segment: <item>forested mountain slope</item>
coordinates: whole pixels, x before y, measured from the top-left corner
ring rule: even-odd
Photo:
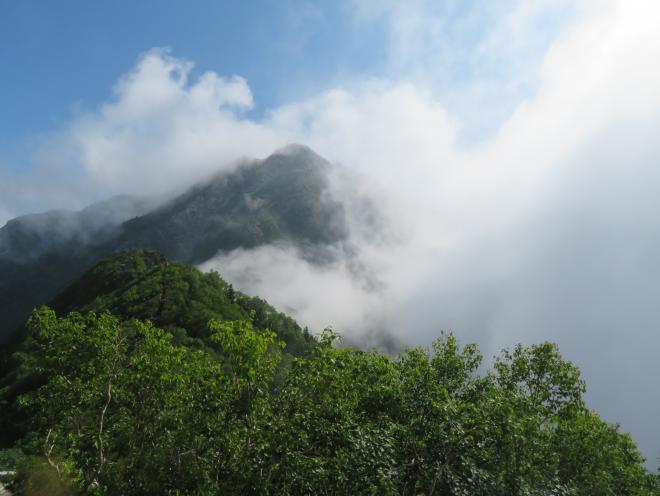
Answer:
[[[72,312],[104,314],[108,311],[125,323],[135,319],[152,322],[167,331],[175,344],[193,349],[203,349],[211,353],[219,352],[217,345],[211,339],[209,321],[248,321],[256,330],[273,332],[283,344],[283,354],[301,356],[310,354],[317,342],[291,318],[275,309],[262,299],[249,296],[235,290],[215,272],[203,273],[192,266],[166,259],[162,254],[152,250],[135,250],[116,254],[97,264],[50,302],[49,306],[63,316]],[[21,374],[19,356],[29,356],[35,352],[33,341],[24,329],[0,351],[0,406],[4,412],[0,419],[0,444],[10,444],[24,431],[20,413],[16,408],[15,399],[36,387],[38,374]]]
[[[96,263],[115,252],[139,248],[152,248],[175,260],[191,263],[203,262],[219,252],[283,242],[296,246],[312,261],[322,262],[328,247],[344,241],[348,234],[344,206],[332,195],[329,176],[334,166],[306,147],[292,145],[263,160],[246,161],[234,171],[217,175],[155,209],[152,202],[128,197],[118,197],[111,201],[92,206],[78,213],[57,211],[14,219],[0,230],[0,344],[24,322],[32,309],[49,301]]]
[[[99,314],[108,311],[125,321],[134,318],[151,321],[156,325],[175,333],[191,345],[197,340],[199,345],[208,344],[208,322],[213,319],[225,321],[250,320],[256,329],[270,329],[285,343],[287,352],[296,355],[301,355],[309,352],[309,343],[299,325],[291,318],[279,312],[261,298],[248,296],[235,290],[215,272],[203,273],[194,267],[183,263],[171,261],[158,252],[151,250],[135,250],[114,255],[96,265],[48,304],[61,316],[74,311],[84,313],[92,311]]]
[[[0,231],[0,312],[5,331],[20,326],[0,365],[0,468],[17,471],[10,484],[15,494],[83,495],[276,495],[280,494],[498,496],[659,496],[659,477],[648,472],[633,439],[589,409],[584,400],[586,386],[576,366],[562,358],[556,345],[549,343],[504,350],[486,369],[476,345],[461,345],[453,335],[440,334],[430,349],[410,348],[395,356],[337,346],[337,336],[329,328],[314,336],[261,299],[237,292],[215,272],[205,274],[182,261],[199,262],[219,251],[278,242],[294,244],[309,259],[323,264],[324,248],[346,241],[348,230],[344,207],[329,195],[328,164],[305,148],[292,148],[201,184],[161,207],[128,220],[120,215],[83,221],[84,215],[58,212],[11,222]],[[129,212],[145,206],[124,197]],[[164,249],[164,255],[144,245]]]
[[[411,348],[394,357],[377,352],[335,347],[336,335],[328,329],[314,339],[262,300],[235,292],[217,273],[203,274],[193,267],[169,260],[153,250],[138,250],[117,254],[98,264],[51,301],[51,305],[33,312],[0,377],[0,464],[18,471],[11,486],[17,494],[240,495],[318,494],[455,495],[509,496],[514,495],[659,495],[657,476],[648,473],[633,440],[588,409],[583,398],[586,387],[577,368],[562,358],[555,344],[546,343],[502,352],[490,370],[480,370],[481,356],[475,345],[461,346],[452,335],[441,335],[431,349]]]
[[[17,494],[230,495],[313,494],[487,496],[559,495],[648,496],[659,494],[657,477],[647,472],[634,441],[584,406],[585,386],[576,367],[563,359],[554,345],[548,343],[502,352],[489,371],[479,372],[481,357],[475,345],[460,346],[453,336],[440,336],[431,350],[409,349],[394,358],[383,354],[333,347],[334,335],[326,331],[308,356],[286,359],[276,335],[245,322],[210,321],[207,335],[218,351],[178,344],[172,334],[143,321],[126,321],[108,314],[58,316],[45,307],[33,314],[28,324],[29,351],[18,356],[19,377],[33,377],[38,386],[26,390],[12,402],[25,429],[10,450],[0,450],[0,460],[11,460],[17,472],[12,488]]]

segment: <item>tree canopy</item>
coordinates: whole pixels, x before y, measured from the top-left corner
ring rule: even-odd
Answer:
[[[307,355],[283,354],[284,344],[275,332],[256,328],[251,318],[235,321],[211,319],[203,333],[215,347],[190,347],[171,332],[139,319],[123,319],[108,312],[71,313],[60,318],[48,307],[34,312],[27,325],[30,352],[17,355],[19,375],[38,377],[35,385],[15,401],[29,427],[15,447],[23,456],[14,488],[17,494],[36,494],[45,485],[64,494],[208,494],[265,495],[270,494],[497,495],[659,495],[656,477],[648,473],[633,441],[586,407],[583,398],[585,386],[576,367],[562,358],[555,344],[543,343],[502,352],[489,370],[482,370],[482,358],[475,344],[462,346],[452,334],[441,335],[431,349],[411,348],[395,356],[334,346],[336,335],[327,329]]]

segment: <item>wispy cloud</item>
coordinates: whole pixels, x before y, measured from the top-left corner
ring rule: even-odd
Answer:
[[[565,0],[547,0],[528,2],[522,0],[457,2],[435,2],[428,0],[415,0],[408,2],[354,0],[356,11],[355,19],[358,24],[380,24],[387,35],[389,45],[388,72],[391,76],[416,81],[434,92],[434,96],[452,113],[458,116],[462,138],[468,142],[479,141],[499,126],[522,99],[532,96],[540,82],[540,72],[544,53],[578,11],[576,2]]]

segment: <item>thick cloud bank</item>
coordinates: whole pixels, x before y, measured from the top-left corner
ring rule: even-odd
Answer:
[[[590,387],[590,403],[608,419],[621,421],[652,459],[660,448],[660,394],[654,380],[660,375],[658,316],[660,288],[660,176],[660,29],[660,3],[650,0],[576,2],[574,18],[547,47],[535,78],[534,91],[517,102],[488,138],[466,146],[460,139],[462,117],[442,102],[432,84],[433,76],[355,81],[305,100],[273,108],[259,121],[245,117],[253,99],[246,81],[236,76],[225,78],[210,72],[190,81],[190,64],[162,50],[150,50],[116,86],[112,100],[73,121],[69,127],[40,146],[32,173],[2,179],[15,193],[1,191],[0,216],[36,207],[20,199],[38,194],[45,206],[68,206],[72,202],[88,202],[90,196],[117,193],[164,194],[184,186],[244,156],[262,157],[288,142],[302,142],[361,178],[354,186],[374,200],[386,225],[377,235],[366,227],[365,211],[358,203],[349,209],[357,255],[320,267],[311,265],[290,248],[282,246],[223,254],[203,266],[216,269],[244,290],[261,295],[315,328],[331,325],[357,339],[385,330],[404,343],[427,344],[442,329],[451,329],[465,340],[477,340],[488,353],[517,342],[554,341],[582,368]],[[402,27],[393,22],[395,47],[410,47]],[[376,15],[397,17],[387,9]]]

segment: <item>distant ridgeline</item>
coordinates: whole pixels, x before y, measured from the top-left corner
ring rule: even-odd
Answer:
[[[408,348],[395,358],[378,352],[334,347],[336,336],[328,329],[315,339],[263,301],[235,291],[215,273],[206,274],[148,249],[118,254],[96,265],[50,303],[33,312],[0,377],[0,472],[9,471],[6,482],[14,494],[84,495],[306,495],[578,495],[660,495],[659,477],[648,472],[633,440],[600,418],[584,404],[585,385],[577,368],[562,358],[554,344],[546,343],[502,352],[489,371],[481,371],[481,355],[475,345],[461,346],[452,335],[441,335],[431,349]]]
[[[171,259],[196,264],[203,262],[221,252],[282,242],[294,245],[309,259],[320,263],[330,254],[328,247],[345,242],[348,232],[344,206],[331,195],[329,177],[335,167],[306,147],[292,145],[263,160],[246,162],[232,172],[220,174],[155,209],[153,202],[122,196],[89,207],[79,212],[55,211],[21,217],[8,222],[0,231],[0,343],[4,342],[25,320],[33,308],[47,303],[96,263],[119,251],[141,248],[155,249]]]

